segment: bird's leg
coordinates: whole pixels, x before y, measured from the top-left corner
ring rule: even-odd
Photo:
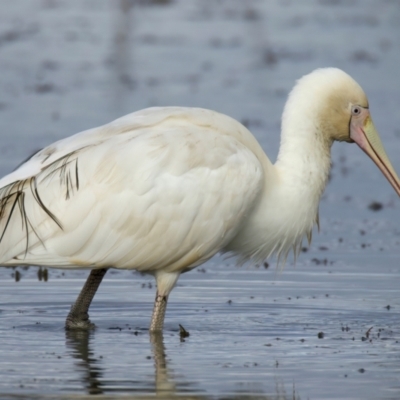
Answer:
[[[70,311],[67,317],[65,325],[66,329],[89,329],[94,328],[94,324],[91,323],[89,319],[88,309],[99,286],[103,278],[107,271],[107,268],[100,269],[94,269],[91,271],[89,276],[76,301],[72,306]]]
[[[167,304],[168,296],[164,296],[159,294],[158,290],[157,289],[156,296],[153,311],[151,320],[150,329],[148,329],[152,332],[162,331],[163,330],[164,320]]]
[[[164,320],[167,304],[168,296],[171,291],[175,285],[178,279],[180,274],[175,272],[167,272],[159,271],[155,273],[157,285],[157,289],[155,301],[152,316],[151,322],[149,330],[152,332],[159,332],[163,330]]]

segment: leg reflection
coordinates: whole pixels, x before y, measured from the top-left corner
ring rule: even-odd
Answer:
[[[94,332],[85,330],[66,330],[66,341],[67,347],[71,349],[73,357],[80,360],[77,365],[83,373],[81,379],[84,385],[87,390],[88,394],[102,394],[103,392],[100,380],[103,374],[102,369],[98,366],[99,360],[95,358],[90,346],[90,341]]]
[[[150,332],[150,340],[155,366],[155,383],[156,395],[171,396],[176,393],[176,386],[170,377],[167,365],[163,335],[161,331],[157,331],[153,332]]]

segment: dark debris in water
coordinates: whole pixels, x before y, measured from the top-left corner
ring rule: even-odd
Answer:
[[[350,330],[351,329],[347,326],[344,327],[343,325],[342,328],[341,328],[343,332],[349,332]]]
[[[21,278],[21,273],[17,270],[11,274],[12,278],[13,276],[15,280],[15,282],[19,282]]]
[[[373,202],[369,204],[368,209],[372,210],[373,211],[378,211],[382,209],[383,208],[383,204],[379,202],[375,201],[373,201]]]
[[[122,328],[117,326],[113,326],[108,328],[110,330],[117,330],[122,331]]]
[[[47,268],[42,269],[40,266],[37,273],[38,279],[40,281],[48,282],[48,272]]]
[[[311,260],[314,264],[319,265],[328,265],[328,261],[325,257],[325,259],[320,259],[314,258]]]

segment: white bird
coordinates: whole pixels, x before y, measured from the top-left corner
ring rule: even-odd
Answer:
[[[331,162],[330,149],[334,141],[356,142],[376,163],[400,196],[400,182],[384,150],[370,115],[367,98],[360,86],[348,75],[338,68],[317,69],[300,79],[290,94],[283,113],[280,151],[276,163],[272,164],[253,135],[243,125],[229,117],[206,109],[175,107],[150,108],[130,114],[103,126],[82,132],[48,146],[34,155],[16,170],[0,180],[0,265],[36,265],[61,268],[92,268],[89,278],[67,317],[66,328],[91,328],[88,310],[93,297],[108,268],[133,269],[153,275],[158,285],[150,327],[151,331],[162,331],[168,296],[181,274],[205,262],[218,252],[235,254],[243,261],[259,262],[273,255],[285,258],[292,248],[297,255],[304,236],[310,237],[313,225],[318,223],[318,204],[327,182]]]

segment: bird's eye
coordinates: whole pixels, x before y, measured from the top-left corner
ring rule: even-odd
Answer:
[[[355,115],[356,116],[360,114],[361,112],[361,107],[357,106],[354,106],[352,109],[352,115]]]

